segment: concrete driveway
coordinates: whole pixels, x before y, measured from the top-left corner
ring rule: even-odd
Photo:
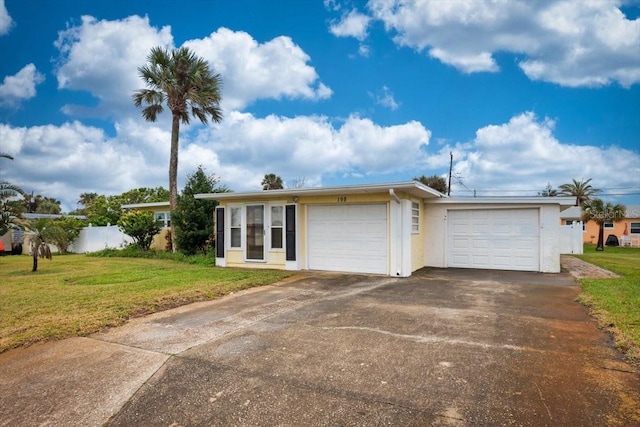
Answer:
[[[573,301],[580,289],[568,274],[428,269],[406,279],[347,275],[314,274],[272,286],[250,290],[212,302],[200,303],[133,320],[126,325],[101,334],[13,350],[0,355],[0,425],[26,425],[201,426],[331,425],[556,426],[628,426],[640,424],[640,377],[636,368],[624,362],[581,305]]]

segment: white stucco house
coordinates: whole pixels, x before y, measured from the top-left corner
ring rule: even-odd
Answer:
[[[506,197],[476,198],[449,197],[418,182],[409,182],[275,190],[251,192],[198,194],[197,198],[219,200],[216,212],[216,264],[223,267],[266,268],[294,270],[318,270],[376,274],[404,277],[423,267],[449,267],[531,271],[555,273],[560,271],[559,231],[561,210],[574,205],[574,197]]]

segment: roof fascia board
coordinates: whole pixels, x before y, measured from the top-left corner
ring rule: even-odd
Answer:
[[[404,191],[416,196],[424,198],[446,198],[447,196],[418,182],[412,181],[404,182],[384,184],[372,184],[329,187],[301,188],[295,189],[263,190],[255,192],[221,193],[202,193],[194,195],[196,199],[204,199],[227,200],[246,198],[268,198],[270,199],[280,197],[305,196],[335,194],[363,194],[381,192],[387,192],[391,189]]]

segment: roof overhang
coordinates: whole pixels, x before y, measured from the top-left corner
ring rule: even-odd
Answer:
[[[436,199],[429,201],[429,203],[446,204],[488,204],[497,205],[501,204],[508,205],[558,205],[562,208],[567,208],[575,205],[575,197],[542,197],[538,196],[532,197],[511,197],[508,196],[504,197],[451,197],[444,199]]]
[[[141,208],[160,207],[169,207],[170,205],[169,201],[165,201],[167,202],[155,202],[143,203],[127,204],[123,204],[121,207],[125,209],[137,209]]]
[[[434,199],[447,198],[448,196],[418,182],[414,181],[382,184],[368,184],[344,186],[304,188],[297,188],[273,190],[265,190],[254,192],[220,193],[202,193],[194,195],[196,199],[230,200],[239,199],[248,199],[252,198],[261,199],[271,199],[321,195],[328,195],[337,194],[342,195],[378,193],[383,192],[387,193],[391,190],[404,192],[418,198],[428,199]]]

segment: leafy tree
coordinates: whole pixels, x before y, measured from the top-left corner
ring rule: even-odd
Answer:
[[[169,191],[162,187],[151,188],[141,187],[142,188],[133,189],[125,192],[118,196],[120,198],[121,204],[147,203],[158,202],[166,202],[169,198]]]
[[[201,252],[205,252],[214,234],[213,225],[213,216],[218,202],[214,200],[207,200],[195,199],[195,194],[202,193],[215,193],[230,192],[225,186],[218,186],[220,180],[214,175],[207,175],[200,165],[195,173],[189,175],[187,184],[178,200],[178,206],[172,213],[172,220],[175,232],[175,239],[178,249],[186,254],[191,255]]]
[[[29,238],[30,250],[33,260],[32,272],[36,272],[38,268],[38,258],[45,258],[52,261],[52,255],[46,239],[46,234],[49,223],[47,219],[37,219],[25,224],[29,230],[28,234]]]
[[[591,197],[597,194],[601,190],[593,188],[590,184],[591,178],[587,180],[578,181],[574,178],[571,183],[563,184],[559,186],[560,192],[561,195],[565,195],[572,196],[576,197],[576,201],[575,206],[580,206],[589,201]]]
[[[48,226],[44,234],[48,241],[54,244],[62,255],[68,253],[68,248],[78,237],[82,229],[85,225],[85,221],[71,216],[65,216],[61,218],[49,220]]]
[[[432,175],[428,177],[424,175],[419,176],[421,177],[414,177],[413,180],[421,183],[427,186],[446,195],[448,186],[446,181],[442,176]]]
[[[583,206],[582,220],[583,222],[594,221],[599,227],[598,239],[596,249],[598,251],[604,251],[604,224],[609,221],[618,222],[624,218],[626,211],[626,206],[619,204],[614,205],[609,202],[603,202],[599,197],[586,202]]]
[[[269,174],[265,174],[264,178],[261,184],[263,186],[263,190],[268,190],[283,189],[283,181],[281,177],[271,173]]]
[[[552,187],[550,183],[549,182],[543,191],[538,193],[539,196],[546,197],[554,197],[558,196],[558,191]]]
[[[117,223],[122,232],[132,237],[136,246],[145,251],[149,249],[155,235],[159,233],[160,228],[156,222],[152,212],[146,211],[133,210],[123,214],[120,218]]]
[[[104,226],[109,224],[116,225],[122,214],[121,202],[119,196],[111,196],[99,195],[85,211],[89,222],[90,223],[95,226]]]
[[[172,125],[169,172],[169,194],[170,210],[174,212],[177,207],[177,181],[179,134],[180,123],[189,124],[191,116],[198,118],[205,125],[210,118],[213,122],[220,122],[222,118],[222,111],[220,107],[221,96],[220,92],[221,80],[219,74],[215,74],[211,71],[207,62],[185,47],[169,51],[160,47],[153,47],[147,59],[148,64],[137,69],[147,88],[136,91],[133,97],[136,108],[145,105],[142,111],[144,119],[151,122],[155,122],[158,115],[163,111],[165,102],[172,114]]]

